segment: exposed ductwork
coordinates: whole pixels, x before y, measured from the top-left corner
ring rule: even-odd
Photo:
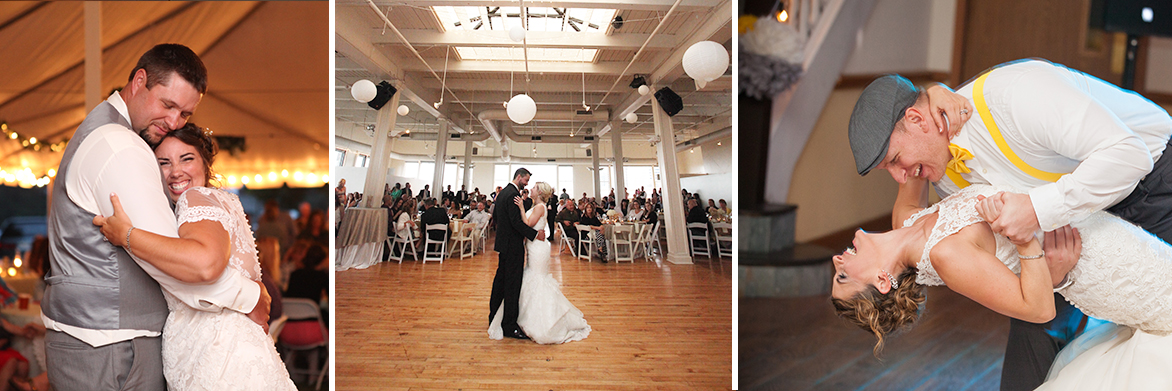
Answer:
[[[684,141],[676,144],[676,151],[681,152],[695,146],[699,145],[718,139],[730,136],[732,127],[730,126],[693,139]]]
[[[608,122],[610,113],[609,110],[598,110],[590,112],[590,114],[580,114],[576,111],[541,111],[539,110],[533,119],[535,121],[563,121],[586,122]],[[492,109],[481,112],[477,117],[488,132],[497,141],[501,143],[503,134],[504,126],[499,130],[493,121],[512,121],[507,114],[506,110],[500,109]],[[526,141],[527,137],[519,136],[514,132],[509,137],[515,141]],[[546,137],[553,139],[558,136],[543,136],[542,141],[546,141]],[[548,141],[551,142],[581,142],[580,139],[576,141]],[[567,136],[559,136],[564,138],[571,139]],[[505,124],[511,126],[511,122]]]

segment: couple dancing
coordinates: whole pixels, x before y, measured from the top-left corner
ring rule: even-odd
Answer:
[[[266,333],[270,299],[262,282],[253,236],[239,201],[234,195],[210,187],[216,145],[206,133],[187,121],[207,89],[207,71],[199,57],[186,46],[161,43],[143,54],[125,86],[91,111],[74,134],[61,159],[49,217],[50,269],[42,308],[49,382],[57,390],[296,390]]]
[[[527,186],[531,175],[527,169],[521,167],[515,173],[511,183],[498,193],[493,218],[496,222],[495,250],[499,253],[498,268],[494,277],[490,301],[490,325],[488,332],[491,339],[498,340],[507,337],[518,339],[530,339],[540,344],[558,344],[585,339],[591,330],[582,313],[562,294],[559,283],[549,272],[551,244],[546,239],[546,203],[553,198],[553,188],[545,182],[538,182],[533,193],[534,203],[526,214],[518,191]],[[528,268],[524,268],[526,254],[529,262]]]
[[[1172,389],[1172,274],[1172,158],[1167,156],[1172,119],[1163,109],[1138,95],[1077,71],[1041,60],[1022,60],[990,69],[954,94],[944,86],[921,91],[899,76],[884,76],[867,87],[854,108],[849,129],[852,149],[860,175],[876,168],[888,170],[900,185],[893,212],[893,225],[900,228],[884,233],[857,232],[851,248],[833,260],[832,301],[838,314],[877,336],[876,353],[887,335],[913,324],[926,297],[924,285],[944,285],[1012,319],[1002,376],[1001,390],[1036,389]],[[1077,337],[1087,321],[1083,313],[1117,324]],[[927,204],[929,180],[945,198],[929,208]],[[967,115],[975,109],[980,118],[969,122]],[[1047,230],[1040,240],[1034,233]]]

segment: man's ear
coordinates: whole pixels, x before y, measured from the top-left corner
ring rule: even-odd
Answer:
[[[924,121],[927,119],[922,111],[913,105],[913,106],[908,108],[905,112],[905,118],[908,122],[908,125],[913,126],[917,129],[923,132],[928,132],[929,130]]]
[[[131,95],[140,93],[144,89],[146,88],[147,80],[147,73],[145,69],[138,69],[134,74],[129,84],[130,91]]]

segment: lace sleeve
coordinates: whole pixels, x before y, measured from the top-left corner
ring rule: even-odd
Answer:
[[[225,230],[231,232],[231,223],[230,214],[226,208],[212,193],[212,189],[201,187],[196,187],[188,190],[181,195],[176,205],[177,222],[179,226],[187,223],[208,220],[219,222]]]

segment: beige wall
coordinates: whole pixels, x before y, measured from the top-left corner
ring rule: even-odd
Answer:
[[[832,92],[822,113],[796,166],[788,201],[798,206],[795,239],[799,242],[809,241],[841,230],[857,226],[861,223],[890,213],[898,187],[896,182],[884,171],[873,172],[862,178],[857,173],[847,137],[847,128],[851,111],[863,89],[840,89]]]

